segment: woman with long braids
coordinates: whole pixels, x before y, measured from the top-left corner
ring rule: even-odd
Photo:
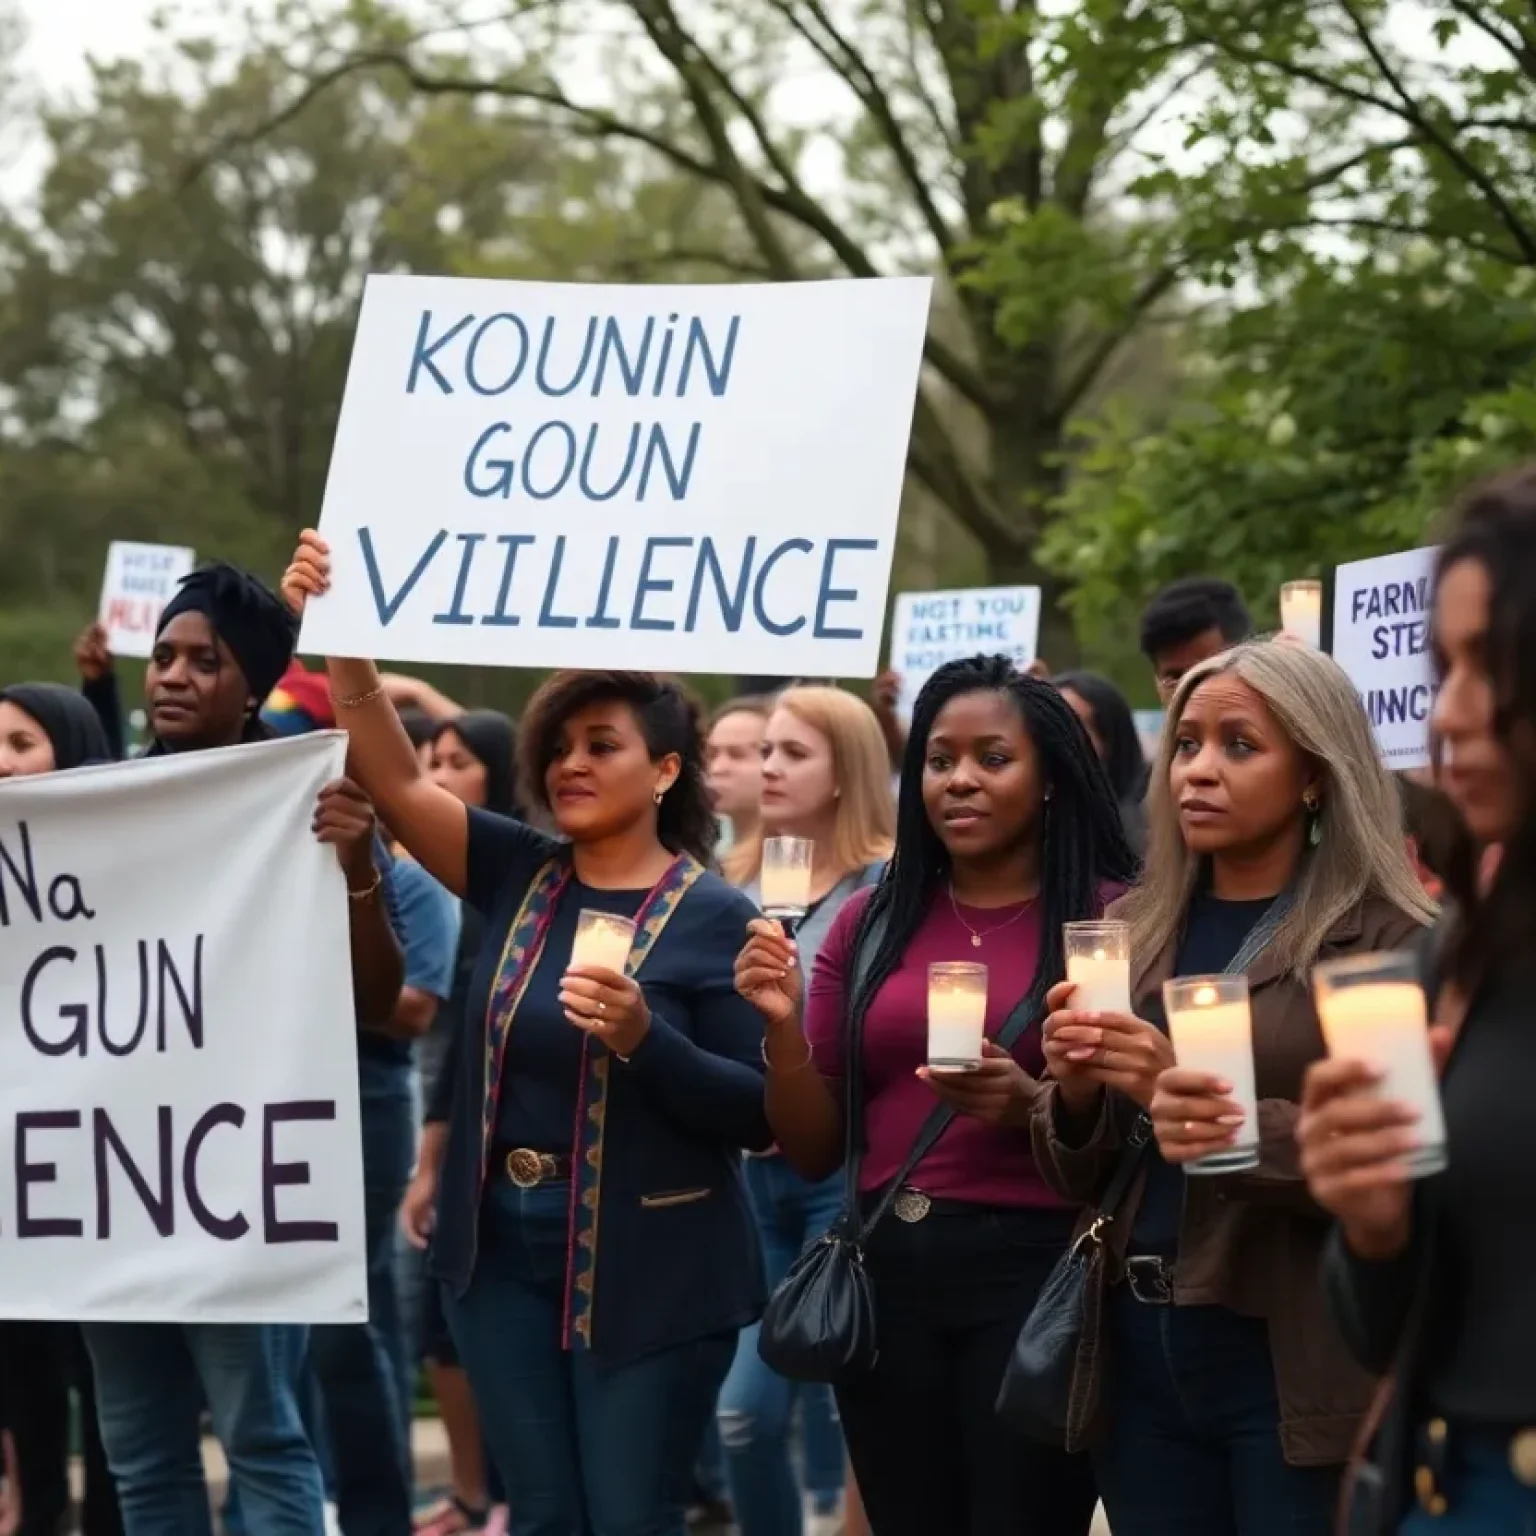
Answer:
[[[1019,674],[1005,657],[978,657],[941,667],[917,698],[901,776],[895,851],[880,886],[847,902],[821,949],[807,995],[792,945],[775,922],[758,919],[737,966],[737,986],[766,1019],[767,1114],[783,1153],[807,1178],[826,1178],[844,1159],[844,1073],[860,1073],[866,1140],[859,1181],[861,1206],[872,1209],[900,1169],[936,1102],[959,1112],[908,1179],[892,1216],[874,1227],[866,1252],[877,1309],[878,1358],[870,1373],[837,1385],[838,1405],[870,1524],[880,1536],[1086,1535],[1096,1503],[1094,1481],[1084,1460],[1012,1437],[993,1408],[1009,1351],[1044,1279],[1068,1242],[1076,1212],[1048,1189],[1032,1161],[1029,1123],[1043,1062],[1040,1031],[1047,991],[1064,973],[1062,924],[1099,915],[1135,868],[1111,789],[1083,727],[1053,686]],[[980,961],[988,967],[987,1035],[992,1038],[1021,1003],[1030,1022],[1008,1052],[989,1041],[979,1071],[935,1076],[926,1067],[927,968],[940,961]],[[855,1018],[863,1031],[859,1059],[847,1062],[843,1045]]]

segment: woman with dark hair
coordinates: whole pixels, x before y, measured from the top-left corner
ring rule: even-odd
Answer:
[[[404,848],[487,920],[456,1070],[440,1082],[419,1161],[438,1178],[431,1265],[446,1287],[449,1322],[469,1373],[491,1448],[510,1493],[512,1536],[565,1536],[583,1530],[682,1535],[696,1457],[739,1332],[762,1307],[762,1258],[741,1180],[739,1150],[771,1143],[763,1106],[760,1021],[732,987],[732,965],[754,909],[706,866],[717,834],[705,782],[698,707],[677,685],[643,672],[557,672],[528,705],[518,745],[524,797],[552,816],[563,842],[464,802],[431,781],[414,755],[371,662],[331,657],[327,665],[360,778]],[[634,939],[623,970],[570,963],[582,909],[633,921]],[[304,533],[283,585],[293,607],[330,586],[329,550],[316,533]]]
[[[24,683],[0,689],[0,778],[64,771],[93,763],[112,760],[112,748],[95,710],[83,696],[57,683]]]
[[[1145,799],[1150,772],[1129,704],[1117,688],[1105,678],[1087,671],[1072,671],[1056,675],[1051,679],[1083,724],[1105,770],[1120,810],[1127,837],[1139,858],[1145,851],[1146,834]]]
[[[1309,1072],[1298,1135],[1309,1189],[1336,1220],[1324,1271],[1333,1307],[1352,1352],[1372,1374],[1392,1373],[1393,1383],[1368,1464],[1354,1480],[1354,1530],[1365,1536],[1528,1532],[1536,1527],[1536,1345],[1527,1289],[1536,1247],[1536,1125],[1531,1109],[1536,1057],[1530,1001],[1536,974],[1536,518],[1536,465],[1473,488],[1436,561],[1430,641],[1439,686],[1431,722],[1438,748],[1437,779],[1461,817],[1462,834],[1443,864],[1449,911],[1423,953],[1437,1049],[1448,1057],[1442,1087],[1448,1166],[1440,1175],[1414,1181],[1404,1163],[1416,1140],[1413,1112],[1379,1096],[1377,1075],[1365,1063],[1328,1059]],[[1503,847],[1495,866],[1485,854]]]
[[[879,887],[849,899],[822,946],[806,998],[792,947],[777,923],[759,918],[737,965],[737,985],[766,1019],[767,1113],[783,1154],[809,1179],[827,1178],[844,1160],[844,1074],[861,1073],[866,1139],[858,1192],[866,1214],[885,1194],[937,1101],[958,1113],[909,1176],[890,1218],[875,1226],[866,1250],[878,1318],[878,1358],[870,1373],[837,1384],[837,1400],[864,1504],[878,1536],[1086,1535],[1097,1499],[1086,1460],[1012,1437],[993,1411],[1006,1360],[1041,1285],[1067,1244],[1076,1212],[1047,1188],[1032,1160],[1029,1124],[1043,1062],[1039,1024],[1048,988],[1064,975],[1063,923],[1096,917],[1131,877],[1135,865],[1102,767],[1081,725],[1053,686],[1020,674],[1006,657],[979,657],[942,666],[917,697],[900,784],[895,852]],[[942,961],[976,961],[988,966],[987,1035],[993,1037],[1020,1006],[1028,1025],[1006,1052],[989,1039],[978,1071],[934,1074],[926,1066],[927,966]],[[861,1031],[860,1059],[845,1059],[852,1021]]]

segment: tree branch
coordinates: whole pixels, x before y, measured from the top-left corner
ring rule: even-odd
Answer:
[[[1133,298],[1119,324],[1106,332],[1090,349],[1085,358],[1050,405],[1051,419],[1060,427],[1067,422],[1118,351],[1129,339],[1149,310],[1177,284],[1181,268],[1170,264],[1147,280]]]

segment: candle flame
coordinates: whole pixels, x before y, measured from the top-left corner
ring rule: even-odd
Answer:
[[[1203,1007],[1214,1005],[1218,1000],[1218,992],[1214,987],[1206,986],[1196,990],[1191,999],[1192,1003],[1196,1006]]]
[[[1096,950],[1093,955],[1093,960],[1098,963],[1104,963],[1107,959],[1107,955],[1105,951],[1101,950]]]

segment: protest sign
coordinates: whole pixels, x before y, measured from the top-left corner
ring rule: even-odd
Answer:
[[[333,551],[333,590],[308,608],[300,647],[306,652],[419,662],[871,677],[875,672],[931,287],[929,278],[690,287],[623,287],[373,275],[365,291],[319,524]]]
[[[310,828],[320,787],[343,771],[345,736],[329,734],[0,782],[0,1256],[0,1317],[173,1322],[361,1322],[367,1314],[358,1091],[345,884],[333,850],[317,843]]]
[[[982,653],[1007,655],[1023,670],[1036,660],[1041,607],[1041,589],[1029,585],[899,594],[895,601],[891,633],[890,668],[902,675],[902,690],[898,709],[908,719],[921,685],[944,663]]]
[[[1332,655],[1359,689],[1386,766],[1395,771],[1421,768],[1429,764],[1429,738],[1434,689],[1429,653],[1430,585],[1437,550],[1428,547],[1340,566],[1336,575]]]
[[[174,546],[116,541],[109,547],[98,618],[107,632],[109,649],[117,656],[147,658],[151,654],[161,612],[183,578],[192,572],[196,557],[191,549]]]

